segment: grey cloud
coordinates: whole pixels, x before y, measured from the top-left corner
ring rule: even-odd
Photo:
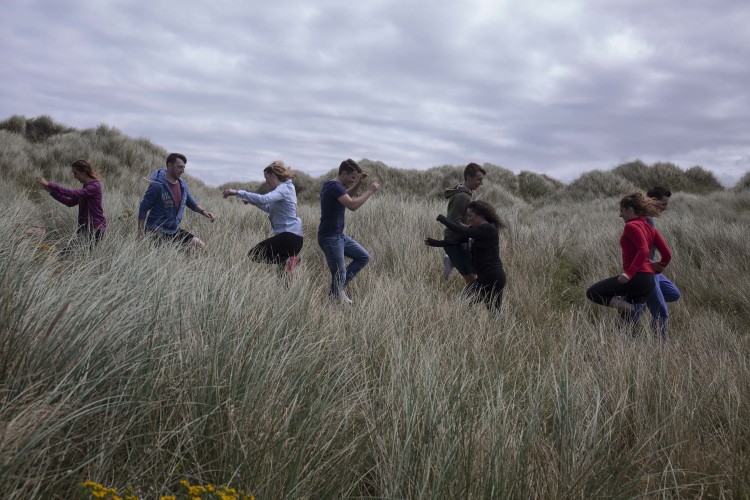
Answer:
[[[636,158],[699,164],[736,178],[748,167],[747,96],[750,9],[739,1],[697,2],[537,2],[525,4],[494,4],[490,2],[377,2],[323,1],[306,5],[284,0],[266,4],[215,2],[189,6],[168,0],[138,4],[13,0],[0,32],[1,77],[7,84],[0,92],[0,111],[29,115],[46,114],[79,128],[104,122],[190,156],[190,168],[212,183],[261,177],[262,166],[279,157],[310,172],[328,171],[345,157],[365,157],[415,169],[474,160],[563,176],[568,180],[585,168],[606,168]]]

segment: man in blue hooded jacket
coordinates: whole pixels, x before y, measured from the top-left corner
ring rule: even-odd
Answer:
[[[205,249],[205,243],[189,232],[184,230],[179,227],[186,207],[204,216],[214,223],[215,218],[213,214],[202,208],[192,196],[185,181],[181,179],[187,160],[185,156],[179,153],[170,153],[166,161],[166,169],[160,169],[152,173],[149,185],[139,206],[138,223],[139,230],[155,235],[161,240],[195,246],[201,249]]]

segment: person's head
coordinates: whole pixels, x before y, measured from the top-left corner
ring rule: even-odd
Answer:
[[[184,172],[187,159],[185,155],[178,153],[170,153],[167,158],[166,162],[167,172],[178,179]]]
[[[477,200],[469,203],[466,208],[467,222],[469,226],[479,226],[486,221],[496,226],[499,231],[506,226],[501,220],[494,208],[488,202]]]
[[[654,186],[646,192],[647,196],[657,201],[657,207],[661,212],[666,211],[668,206],[671,195],[671,191],[663,187],[659,186]]]
[[[657,205],[657,201],[645,195],[641,192],[637,192],[623,197],[620,201],[620,216],[626,221],[642,216],[658,216],[660,211]]]
[[[463,177],[464,175],[464,186],[469,190],[473,191],[477,189],[482,185],[483,179],[486,174],[486,170],[478,164],[472,162],[467,165],[464,170]]]
[[[294,177],[293,171],[288,167],[281,160],[277,160],[268,165],[264,170],[264,176],[269,185],[275,187],[287,180]]]
[[[362,172],[361,168],[356,162],[351,159],[347,159],[342,162],[339,167],[338,173],[338,177],[342,184],[347,186],[352,184],[356,181],[358,177]]]
[[[71,164],[71,168],[73,176],[79,181],[83,183],[87,182],[93,179],[98,179],[99,175],[96,169],[93,164],[86,160],[80,159],[75,161]]]

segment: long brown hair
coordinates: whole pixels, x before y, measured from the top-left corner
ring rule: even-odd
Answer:
[[[80,172],[82,172],[94,179],[99,179],[99,174],[95,166],[87,160],[80,159],[75,161],[71,164],[72,168]]]
[[[636,215],[641,216],[649,216],[656,217],[660,215],[660,212],[657,201],[645,195],[641,192],[636,192],[622,198],[620,202],[620,208],[633,208]]]
[[[470,202],[467,206],[467,209],[471,209],[475,213],[479,215],[492,224],[495,225],[498,230],[505,228],[507,226],[502,221],[492,205],[484,201],[479,200]]]

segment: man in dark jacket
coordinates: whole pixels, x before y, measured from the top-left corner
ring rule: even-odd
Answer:
[[[446,190],[444,194],[448,201],[447,218],[455,223],[466,225],[466,207],[472,200],[474,191],[480,187],[486,174],[486,169],[475,163],[469,163],[465,168],[463,174],[464,182]],[[443,277],[447,280],[454,266],[468,284],[477,279],[473,270],[469,251],[466,243],[460,243],[461,236],[447,228],[443,231],[445,243],[456,242],[456,245],[445,245],[444,266]]]

